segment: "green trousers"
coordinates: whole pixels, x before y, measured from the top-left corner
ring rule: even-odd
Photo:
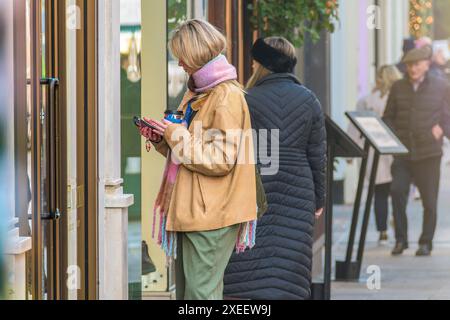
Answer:
[[[213,231],[203,232],[178,233],[178,249],[175,270],[176,292],[177,300],[223,300],[223,281],[224,273],[236,243],[239,225],[229,227]]]

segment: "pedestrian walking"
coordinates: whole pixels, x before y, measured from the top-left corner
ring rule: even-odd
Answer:
[[[254,163],[252,134],[244,136],[251,128],[251,118],[242,88],[237,81],[237,71],[222,54],[226,49],[226,39],[219,31],[206,21],[195,19],[181,24],[173,33],[169,45],[172,53],[190,77],[189,87],[178,110],[184,112],[184,124],[175,124],[166,120],[158,121],[145,119],[157,129],[141,128],[141,133],[152,141],[157,151],[168,158],[163,183],[155,207],[159,216],[156,228],[160,229],[158,241],[169,258],[176,258],[176,282],[178,299],[195,300],[213,299],[218,300],[223,299],[223,278],[225,269],[234,248],[253,247],[257,213],[255,167]],[[181,153],[174,151],[179,147],[178,137],[183,137]],[[228,130],[238,135],[228,140]],[[245,158],[253,161],[238,161],[238,156]],[[204,133],[197,137],[197,128]]]
[[[408,246],[408,228],[406,211],[411,184],[413,180],[420,192],[424,210],[422,235],[419,240],[419,248],[415,254],[419,256],[429,256],[433,248],[433,239],[436,227],[437,215],[437,203],[439,190],[442,150],[444,135],[450,137],[450,88],[448,82],[429,73],[432,50],[428,45],[423,47],[411,50],[402,60],[407,66],[407,76],[393,85],[384,116],[384,120],[395,132],[402,142],[410,151],[407,156],[395,157],[392,167],[392,174],[393,178],[391,191],[395,224],[396,244],[392,252],[393,255],[400,255]]]
[[[446,72],[446,62],[444,52],[440,49],[435,51],[433,48],[433,40],[428,37],[421,37],[415,41],[415,48],[422,48],[428,46],[431,50],[432,54],[431,63],[429,69],[429,73],[436,77],[441,78],[445,80],[448,80]]]
[[[432,63],[430,68],[430,72],[434,75],[443,79],[444,80],[448,81],[449,79],[447,64],[447,61],[444,54],[443,49],[437,49],[433,54]]]
[[[254,73],[247,86],[246,98],[251,112],[254,130],[279,130],[279,149],[276,153],[279,157],[279,171],[274,175],[263,175],[262,179],[267,196],[269,208],[266,214],[259,220],[254,249],[239,255],[233,254],[225,274],[225,295],[233,298],[246,299],[308,299],[310,294],[313,235],[315,216],[320,216],[323,211],[325,200],[326,138],[323,112],[320,103],[314,94],[300,83],[293,73],[297,61],[294,46],[281,36],[257,40],[252,49],[252,54],[254,61]],[[264,164],[263,154],[270,154],[272,140],[265,150],[259,151],[258,162]]]
[[[393,160],[393,156],[381,156],[379,162],[375,186],[375,195],[374,207],[377,231],[379,232],[379,245],[387,244],[388,238],[387,229],[388,223],[390,190],[392,180],[391,171],[391,167]],[[376,81],[376,85],[370,94],[360,99],[357,104],[356,111],[370,111],[381,117],[383,116],[391,88],[394,83],[402,78],[402,76],[398,69],[394,66],[385,65],[378,69]],[[364,142],[359,132],[354,125],[350,125],[349,129],[349,133],[352,138],[362,146]],[[373,162],[373,152],[372,150],[369,158],[371,163]]]

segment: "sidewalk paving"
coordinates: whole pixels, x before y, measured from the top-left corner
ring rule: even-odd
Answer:
[[[431,257],[415,257],[415,252],[417,248],[417,242],[421,232],[423,211],[421,202],[411,200],[408,209],[409,235],[410,248],[400,257],[392,257],[390,252],[395,243],[393,230],[391,225],[389,232],[389,246],[379,246],[377,242],[378,238],[378,232],[376,232],[374,214],[372,214],[368,230],[366,245],[361,274],[360,282],[332,282],[332,299],[339,300],[450,300],[450,294],[450,166],[444,166],[443,168],[439,201],[438,224],[434,244],[434,249]],[[335,260],[344,260],[350,224],[352,208],[348,206],[337,206],[335,210],[333,244],[333,279],[334,273]],[[381,271],[381,290],[368,290],[367,281],[368,277],[367,268],[372,265],[379,266]],[[393,213],[390,212],[390,220]],[[359,240],[359,229],[357,235]]]

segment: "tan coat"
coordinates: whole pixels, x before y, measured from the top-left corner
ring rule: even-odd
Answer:
[[[256,203],[256,186],[253,147],[253,140],[251,135],[246,135],[245,144],[239,139],[223,139],[224,135],[213,135],[191,140],[187,148],[183,149],[182,157],[178,158],[181,162],[170,203],[166,229],[170,231],[186,232],[215,230],[256,219],[257,212]],[[194,129],[201,124],[202,130],[215,129],[222,133],[229,129],[243,129],[243,132],[251,132],[251,122],[249,110],[242,90],[231,81],[219,85],[191,106],[197,113],[188,130],[182,125],[171,124],[166,130],[163,142],[155,146],[158,152],[167,157],[168,148],[174,149],[179,141],[172,141],[173,132],[188,134],[194,138]],[[228,161],[215,162],[195,161],[194,151],[198,155],[200,150],[205,160],[216,154],[222,155]],[[188,101],[196,95],[188,90],[178,110],[186,111]],[[246,161],[237,161],[239,155],[246,155]],[[225,154],[225,150],[235,150],[231,153]]]

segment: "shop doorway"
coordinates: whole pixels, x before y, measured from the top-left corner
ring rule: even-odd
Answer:
[[[96,0],[14,0],[14,22],[15,142],[16,209],[21,236],[32,237],[32,248],[27,257],[26,275],[27,279],[27,298],[35,300],[80,299],[95,299],[97,295],[97,160],[96,47]],[[73,40],[75,51],[71,50],[69,40]]]

